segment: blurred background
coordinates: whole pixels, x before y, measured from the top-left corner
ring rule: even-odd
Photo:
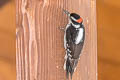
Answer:
[[[97,21],[98,37],[98,80],[120,80],[120,49],[119,51],[120,47],[120,0],[97,0]]]
[[[119,78],[120,72],[120,52],[119,48],[120,42],[120,19],[120,0],[97,0],[97,16],[98,42],[98,80],[120,80],[120,76]],[[15,31],[15,0],[0,0],[0,80],[16,80],[16,73],[15,54],[16,51],[14,50],[16,49],[15,44],[16,40]]]
[[[16,45],[15,42],[16,44],[16,38],[15,34],[16,36],[15,27],[16,29],[15,24],[15,0],[0,0],[0,80],[16,80],[16,68],[15,59],[16,61],[15,57],[16,53],[15,55],[16,46],[15,48]]]

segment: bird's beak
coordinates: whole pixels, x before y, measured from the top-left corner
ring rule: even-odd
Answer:
[[[67,11],[63,9],[63,11],[66,15],[67,14],[68,17],[70,17],[70,12]]]

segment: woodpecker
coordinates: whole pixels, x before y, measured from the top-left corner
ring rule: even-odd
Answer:
[[[78,61],[80,57],[81,52],[83,48],[85,37],[85,29],[83,23],[83,19],[80,17],[81,16],[75,13],[69,13],[68,11],[64,10],[64,11],[68,16],[68,18],[69,22],[65,28],[64,39],[64,47],[66,51],[65,58],[64,56],[65,60],[64,65],[64,69],[66,72],[67,79],[69,79],[70,76],[71,79],[72,80],[72,76],[75,70],[78,63]]]

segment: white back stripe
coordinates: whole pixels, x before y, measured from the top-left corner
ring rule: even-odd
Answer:
[[[78,36],[76,37],[75,44],[78,44],[82,41],[83,37],[84,29],[83,28],[79,28]]]

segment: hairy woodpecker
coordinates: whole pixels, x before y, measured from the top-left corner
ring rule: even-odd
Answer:
[[[85,38],[85,29],[83,24],[83,20],[78,14],[74,13],[69,13],[69,12],[64,10],[64,12],[68,15],[69,19],[69,23],[67,25],[65,29],[64,38],[64,47],[66,51],[65,60],[64,66],[64,70],[66,70],[66,75],[68,80],[69,79],[69,75],[70,73],[71,80],[72,80],[72,76],[75,70],[78,63],[78,61],[80,57],[81,51],[83,47]]]

